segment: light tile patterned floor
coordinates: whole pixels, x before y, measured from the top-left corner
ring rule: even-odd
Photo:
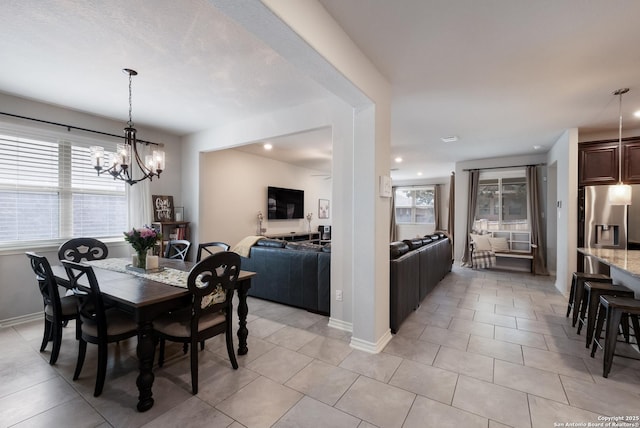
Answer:
[[[555,423],[597,423],[599,416],[638,416],[640,412],[640,362],[616,357],[609,379],[602,378],[602,351],[591,360],[582,335],[578,337],[565,316],[566,299],[553,288],[553,278],[456,267],[422,303],[419,309],[408,318],[381,355],[370,355],[349,347],[350,334],[328,327],[326,317],[256,299],[249,299],[249,355],[239,357],[240,370],[232,371],[221,336],[208,342],[205,351],[200,353],[200,391],[196,397],[190,394],[189,362],[179,345],[168,345],[165,367],[155,369],[154,407],[146,413],[137,413],[135,340],[128,340],[110,348],[108,376],[102,397],[93,398],[96,347],[89,345],[87,360],[79,381],[71,381],[77,350],[72,327],[65,329],[61,355],[56,366],[48,366],[49,351],[38,353],[42,330],[41,321],[0,329],[0,427],[73,427],[285,427],[489,427],[553,427]]]

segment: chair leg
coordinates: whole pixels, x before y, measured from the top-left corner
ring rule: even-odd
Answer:
[[[191,370],[192,392],[195,396],[198,392],[198,355],[197,342],[194,340],[192,340],[191,345],[190,355],[191,365]]]
[[[200,349],[202,352],[205,348],[205,342],[204,340],[200,342]]]
[[[160,345],[159,350],[158,365],[159,367],[163,367],[165,355],[165,339],[161,336],[159,343]]]
[[[62,323],[55,322],[52,329],[53,345],[52,351],[49,364],[52,365],[56,363],[60,351],[62,339]]]
[[[621,318],[620,328],[621,330],[626,343],[630,343],[630,338],[629,319],[628,314],[624,313],[622,313]]]
[[[571,312],[572,308],[573,308],[574,312],[576,310],[575,307],[576,307],[574,299],[575,293],[575,287],[576,283],[575,274],[572,278],[572,282],[571,285],[569,298],[567,308],[566,317],[568,318]]]
[[[98,397],[102,392],[105,380],[106,374],[108,351],[108,343],[102,343],[98,345],[98,363],[96,381],[94,393],[94,397]]]
[[[577,334],[579,335],[585,323],[588,321],[586,317],[587,315],[587,310],[589,306],[590,298],[590,293],[583,289],[582,294],[579,301],[576,297],[576,302],[574,306],[574,313],[579,313],[578,320]]]
[[[597,321],[592,341],[591,357],[594,358],[598,346],[598,342],[602,336],[602,330],[604,325],[604,321],[606,316],[606,310],[601,304],[599,309],[597,317]]]
[[[184,343],[183,346],[183,354],[185,354],[186,355],[189,349],[189,345],[188,343]]]
[[[44,326],[43,340],[41,344],[40,351],[41,353],[45,350],[48,343],[49,342],[52,330],[52,323],[49,321],[45,319]]]
[[[231,362],[233,368],[237,370],[238,368],[238,364],[233,346],[233,334],[232,330],[231,323],[228,323],[228,326],[226,330],[225,336],[227,348],[228,355]]]
[[[640,325],[639,320],[637,315],[633,314],[630,315],[633,327],[636,345],[640,344]]]
[[[76,366],[73,377],[73,380],[77,380],[79,378],[85,358],[86,352],[87,342],[81,338],[79,340],[79,345],[78,356]]]
[[[586,316],[587,325],[586,338],[586,348],[588,348],[593,338],[594,333],[594,329],[596,321],[596,314],[598,313],[599,301],[600,300],[598,296],[592,296],[592,292],[587,294],[589,294],[588,300],[585,300],[583,304],[586,306],[588,305],[588,313]]]
[[[574,293],[573,314],[572,323],[572,327],[575,327],[577,322],[579,318],[584,320],[586,305],[583,295],[584,295],[584,281],[580,280],[576,280],[575,288]],[[581,329],[580,326],[578,326],[578,335]]]
[[[607,313],[607,326],[605,340],[605,346],[603,364],[603,377],[607,378],[610,371],[617,341],[617,335],[622,313],[621,311],[608,308]]]

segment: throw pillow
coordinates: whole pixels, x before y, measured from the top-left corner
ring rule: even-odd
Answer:
[[[492,250],[488,235],[484,235],[470,234],[471,240],[474,242],[475,246],[475,250],[480,251],[490,251]]]
[[[506,238],[489,238],[490,246],[491,244],[492,251],[497,252],[508,252],[510,251],[508,242]]]

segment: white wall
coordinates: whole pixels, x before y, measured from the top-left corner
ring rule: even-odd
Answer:
[[[556,193],[557,203],[548,207],[548,215],[555,215],[557,224],[556,249],[557,256],[556,265],[556,288],[566,295],[571,277],[577,266],[577,183],[578,129],[569,129],[558,139],[547,155],[547,163],[556,170]]]
[[[317,231],[318,224],[331,225],[331,218],[324,220],[318,220],[318,199],[331,199],[331,180],[311,176],[318,171],[296,167],[292,165],[232,149],[204,153],[202,157],[203,170],[200,183],[207,196],[200,203],[202,213],[199,237],[202,241],[222,241],[234,245],[246,236],[257,234],[257,214],[259,210],[265,215],[262,227],[267,229],[266,234],[272,234],[309,231],[306,218],[294,220],[270,220],[266,219],[267,209],[267,186],[271,186],[300,189],[304,191],[304,214],[313,213],[313,219],[311,223],[311,231]]]
[[[26,251],[35,251],[44,255],[53,263],[57,260],[57,247],[36,247],[13,248],[9,250],[0,250],[0,322],[42,312],[42,301],[34,277],[24,253]],[[0,93],[0,105],[3,112],[81,127],[114,134],[121,135],[125,122],[119,122],[51,105],[15,97]],[[166,154],[166,170],[160,179],[154,180],[151,184],[151,194],[173,195],[176,204],[181,204],[181,151],[178,137],[170,134],[136,124],[140,138],[159,143],[163,143]],[[17,127],[29,129],[36,133],[55,133],[64,137],[73,136],[96,138],[94,134],[78,131],[67,132],[65,128],[0,115],[0,127],[8,128]],[[108,244],[113,256],[125,256],[130,253],[128,244],[123,241]],[[109,176],[103,179],[110,180]],[[126,109],[123,113],[126,117]]]

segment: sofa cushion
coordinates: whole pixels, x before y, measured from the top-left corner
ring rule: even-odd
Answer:
[[[506,238],[502,237],[491,238],[490,236],[489,240],[491,247],[492,251],[497,252],[508,252],[510,251],[509,244]]]
[[[439,234],[433,234],[431,235],[430,236],[430,237],[433,241],[438,240],[441,238]]]
[[[304,242],[288,242],[285,248],[293,250],[318,252],[322,251],[323,247],[320,245]]]
[[[258,241],[255,245],[258,246],[266,247],[283,248],[286,246],[287,242],[282,240],[263,238]]]
[[[423,237],[422,240],[423,245],[425,245],[431,243],[433,241],[432,238],[428,237]]]
[[[423,245],[422,240],[422,238],[415,238],[413,239],[409,239],[403,240],[409,247],[412,250],[419,248]]]
[[[399,242],[392,242],[390,245],[390,259],[396,259],[410,251],[410,247],[407,243],[398,241]]]
[[[331,251],[331,242],[327,243],[323,246],[322,251],[325,252],[330,253]]]
[[[484,235],[470,234],[470,239],[474,242],[475,246],[475,250],[480,251],[491,251],[491,245],[489,241],[489,235]]]

